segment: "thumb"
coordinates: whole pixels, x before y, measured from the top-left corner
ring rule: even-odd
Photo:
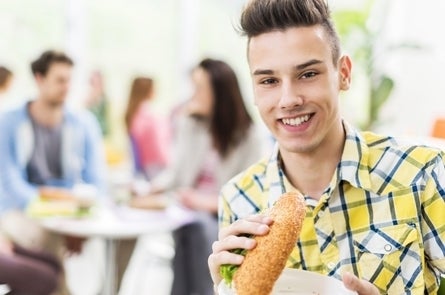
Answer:
[[[346,272],[347,273],[344,273],[342,277],[343,283],[346,288],[350,290],[355,291],[360,295],[376,295],[380,294],[380,293],[376,287],[368,281],[360,279],[356,276],[350,273]]]

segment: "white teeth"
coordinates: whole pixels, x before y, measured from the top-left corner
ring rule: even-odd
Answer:
[[[307,115],[303,116],[294,118],[286,118],[282,119],[283,124],[287,125],[296,126],[300,125],[303,123],[308,121],[310,117],[309,115]]]

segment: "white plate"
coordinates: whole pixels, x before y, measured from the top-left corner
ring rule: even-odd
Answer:
[[[334,278],[318,274],[318,273],[311,272],[294,269],[286,268],[278,279],[271,294],[274,295],[284,294],[303,295],[352,295],[357,293],[346,289],[341,281]],[[218,291],[220,295],[235,295],[234,290],[229,289],[223,280],[218,287]]]

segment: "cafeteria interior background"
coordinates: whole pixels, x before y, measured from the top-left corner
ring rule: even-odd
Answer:
[[[184,101],[190,93],[189,71],[201,58],[210,57],[226,60],[236,71],[247,103],[258,124],[262,124],[252,102],[252,92],[245,50],[246,40],[235,31],[241,9],[246,1],[236,0],[20,0],[14,1],[0,0],[0,63],[14,71],[14,83],[6,101],[1,102],[1,108],[8,108],[32,97],[37,91],[28,66],[44,49],[53,48],[66,51],[76,61],[69,102],[79,108],[87,94],[89,74],[97,69],[104,74],[105,89],[111,106],[112,132],[106,140],[108,145],[120,156],[112,168],[126,167],[128,146],[122,121],[122,111],[125,107],[131,80],[135,75],[150,75],[156,80],[156,110],[167,115],[172,107]],[[445,117],[445,38],[442,30],[445,26],[445,2],[440,0],[373,0],[329,0],[343,43],[343,51],[353,57],[353,71],[352,88],[341,97],[341,107],[345,118],[356,126],[398,136],[428,139],[432,136],[445,136],[445,131],[435,124]],[[125,278],[121,294],[168,294],[172,277],[170,266],[173,249],[170,236],[166,234],[153,239],[144,238],[138,246]],[[95,294],[100,287],[101,279],[91,266],[102,263],[100,256],[93,254],[102,249],[99,240],[92,240],[85,246],[92,250],[77,257],[70,257],[66,263],[69,286],[74,294]]]

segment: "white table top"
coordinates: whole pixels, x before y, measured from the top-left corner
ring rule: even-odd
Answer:
[[[141,235],[160,232],[171,231],[181,226],[194,220],[194,213],[191,211],[173,204],[165,210],[143,210],[131,208],[124,206],[116,206],[112,207],[106,206],[100,206],[95,209],[91,217],[80,218],[54,217],[42,219],[41,223],[44,228],[57,233],[89,238],[92,237],[99,237],[111,239],[128,239],[137,237]]]

